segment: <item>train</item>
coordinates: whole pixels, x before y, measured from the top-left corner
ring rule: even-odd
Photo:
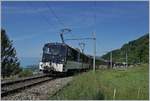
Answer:
[[[80,51],[80,49],[77,49],[70,46],[64,43],[59,43],[55,42],[57,43],[46,43],[43,48],[43,52],[41,62],[39,64],[39,70],[43,72],[44,73],[58,74],[59,73],[71,73],[77,71],[84,71],[92,69],[93,65],[93,57],[85,54]],[[108,69],[116,66],[124,66],[124,64],[120,63],[112,62],[112,65],[113,67],[111,67],[111,62],[107,60],[101,59],[97,59],[96,57],[96,67],[100,66],[101,65],[105,65]]]
[[[39,63],[39,67],[40,71],[43,71],[45,73],[65,73],[73,71],[86,70],[91,69],[92,67],[93,62],[93,58],[92,57],[85,54],[79,51],[81,50],[77,49],[76,49],[64,43],[46,43],[43,48],[43,53],[41,62]]]

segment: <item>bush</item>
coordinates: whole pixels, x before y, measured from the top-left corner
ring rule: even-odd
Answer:
[[[19,73],[19,77],[26,77],[34,75],[32,74],[34,73],[30,70],[23,70]]]

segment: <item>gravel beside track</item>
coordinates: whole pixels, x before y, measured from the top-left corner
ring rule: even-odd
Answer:
[[[28,88],[16,93],[5,96],[0,99],[4,100],[48,100],[48,96],[49,97],[54,94],[61,89],[71,81],[73,77],[62,77],[64,78],[60,78],[49,81],[33,86]]]

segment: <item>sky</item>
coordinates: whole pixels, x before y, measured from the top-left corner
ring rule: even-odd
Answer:
[[[77,2],[69,1],[65,2],[61,1],[30,1],[18,2],[20,1],[3,1],[1,5],[1,10],[2,28],[6,30],[6,32],[11,40],[13,40],[13,44],[16,49],[17,55],[21,61],[21,65],[27,65],[34,64],[38,63],[41,59],[42,55],[42,49],[45,43],[54,42],[61,42],[60,35],[59,37],[60,30],[64,28],[68,28],[72,30],[70,33],[64,33],[64,39],[75,38],[79,38],[92,37],[92,33],[95,32],[96,36],[96,56],[100,56],[111,50],[119,48],[124,44],[132,40],[136,39],[145,34],[149,32],[149,5],[148,1],[95,1],[97,2],[89,1],[75,1]],[[77,41],[65,41],[68,45],[79,48],[79,42],[85,42],[85,54],[93,54],[93,40],[79,40]]]

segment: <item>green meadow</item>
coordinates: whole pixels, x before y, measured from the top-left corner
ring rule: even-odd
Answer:
[[[111,100],[115,99],[124,100],[148,100],[149,98],[149,68],[148,64],[145,64],[141,65],[126,69],[122,70],[118,69],[104,69],[96,70],[94,73],[92,70],[88,72],[83,73],[76,76],[74,78],[69,84],[56,94],[52,96],[49,97],[49,99],[64,100],[105,100],[109,99]]]

